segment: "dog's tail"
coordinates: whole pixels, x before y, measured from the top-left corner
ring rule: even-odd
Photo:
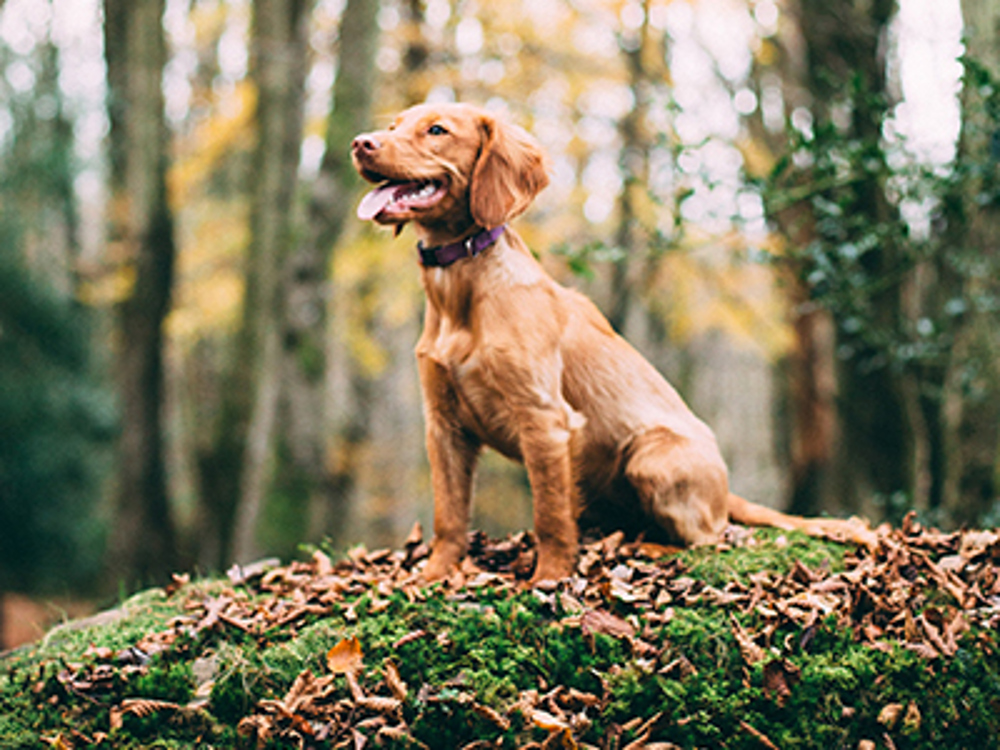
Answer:
[[[862,519],[855,517],[847,519],[821,518],[806,518],[788,514],[754,503],[734,494],[730,493],[728,499],[729,516],[731,521],[748,525],[772,527],[784,530],[798,530],[813,536],[857,543],[873,549],[879,541],[876,532]]]

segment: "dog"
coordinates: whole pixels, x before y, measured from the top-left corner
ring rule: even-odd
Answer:
[[[423,332],[416,347],[434,498],[434,541],[423,575],[428,582],[448,576],[465,555],[475,463],[483,445],[525,465],[532,491],[537,555],[532,581],[561,579],[574,571],[580,526],[615,527],[684,545],[714,544],[730,520],[865,542],[868,528],[859,520],[808,519],[780,513],[730,493],[726,466],[711,429],[693,414],[675,390],[611,325],[587,297],[556,282],[546,273],[508,223],[524,211],[548,182],[549,162],[541,147],[526,131],[470,104],[419,104],[399,114],[387,129],[358,135],[352,143],[353,163],[363,179],[376,185],[359,203],[357,217],[401,230],[409,222],[416,230],[426,304]]]

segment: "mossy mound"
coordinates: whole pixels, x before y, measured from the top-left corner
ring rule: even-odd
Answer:
[[[1000,542],[987,532],[942,535],[909,523],[901,530],[881,532],[878,546],[870,551],[780,532],[734,530],[719,548],[680,551],[609,537],[583,547],[577,575],[556,585],[530,588],[521,579],[530,574],[535,547],[529,534],[494,542],[474,533],[468,562],[450,582],[425,588],[417,578],[427,551],[417,534],[400,550],[353,550],[337,561],[318,549],[307,561],[233,569],[226,580],[186,581],[143,593],[103,617],[59,627],[34,647],[3,656],[0,678],[0,748],[340,747],[519,748],[529,747],[926,748],[1000,748]]]

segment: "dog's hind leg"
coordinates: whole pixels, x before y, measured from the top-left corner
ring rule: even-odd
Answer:
[[[717,541],[728,520],[728,481],[725,467],[713,448],[707,449],[665,428],[654,428],[635,437],[626,449],[624,475],[638,493],[644,511],[672,541],[690,545],[713,543]]]

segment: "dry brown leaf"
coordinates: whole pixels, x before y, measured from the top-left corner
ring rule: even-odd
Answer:
[[[647,732],[639,735],[636,739],[624,746],[621,750],[644,750],[648,745],[649,736]]]
[[[425,637],[429,637],[430,635],[427,630],[419,629],[410,632],[403,636],[393,644],[393,649],[396,650],[407,644]]]
[[[890,703],[883,707],[880,711],[877,718],[878,723],[890,730],[895,728],[903,714],[904,710],[904,706],[899,703]]]
[[[629,623],[607,611],[589,609],[580,617],[580,627],[586,635],[598,633],[620,638],[625,637],[632,637],[635,633],[634,629]]]
[[[330,557],[320,550],[315,550],[312,555],[313,562],[315,566],[315,574],[321,577],[328,577],[334,575],[334,567]]]
[[[774,659],[766,664],[764,668],[763,677],[765,694],[779,705],[783,707],[792,693],[792,688],[799,682],[801,675],[799,668],[784,659]]]
[[[394,714],[398,712],[402,705],[401,701],[395,698],[376,696],[363,696],[355,700],[357,706],[379,714]]]
[[[129,715],[145,718],[162,711],[175,711],[180,710],[181,706],[173,702],[151,699],[127,699],[111,709],[109,723],[112,730],[120,729],[123,725],[124,716]]]
[[[767,655],[764,649],[757,645],[751,636],[739,623],[732,615],[731,620],[733,633],[740,649],[741,654],[747,666],[751,666],[764,660]]]
[[[569,725],[566,721],[547,712],[535,709],[530,714],[530,720],[536,726],[542,729],[549,731],[569,729]]]
[[[471,707],[473,711],[482,718],[489,722],[498,729],[505,732],[510,728],[511,724],[509,720],[492,708],[478,703],[474,702]]]
[[[552,731],[542,744],[542,750],[577,750],[579,746],[576,742],[569,727],[568,728],[558,729]]]
[[[271,734],[271,730],[273,726],[273,721],[270,717],[258,715],[251,715],[240,720],[237,727],[237,734],[241,737],[257,740],[264,743]]]
[[[415,547],[419,545],[423,542],[423,529],[421,523],[419,521],[415,522],[404,543],[404,547]]]
[[[764,734],[745,721],[740,721],[739,726],[742,729],[752,736],[764,747],[768,750],[779,750],[778,746]]]
[[[49,747],[54,748],[56,750],[73,750],[73,744],[60,733],[53,737],[42,736],[40,739]]]
[[[355,702],[359,702],[365,699],[366,695],[357,678],[357,673],[354,671],[349,671],[344,673],[352,698]]]
[[[334,678],[330,676],[318,677],[314,676],[311,670],[307,669],[298,675],[281,702],[284,711],[291,715],[304,711],[311,712],[316,704],[328,696],[334,689]]]
[[[919,730],[922,722],[922,716],[915,702],[910,702],[903,717],[903,724],[906,729],[910,731],[915,731]]]
[[[355,671],[361,668],[363,661],[363,654],[360,643],[355,635],[340,641],[328,651],[326,657],[328,669],[334,674],[344,674]]]
[[[591,693],[578,690],[575,688],[571,688],[557,698],[557,702],[562,706],[573,711],[580,711],[587,708],[592,708],[600,705],[602,701],[599,697]]]
[[[408,687],[401,677],[395,664],[392,660],[387,659],[384,666],[386,683],[390,691],[396,699],[402,702],[406,700],[408,693]]]

